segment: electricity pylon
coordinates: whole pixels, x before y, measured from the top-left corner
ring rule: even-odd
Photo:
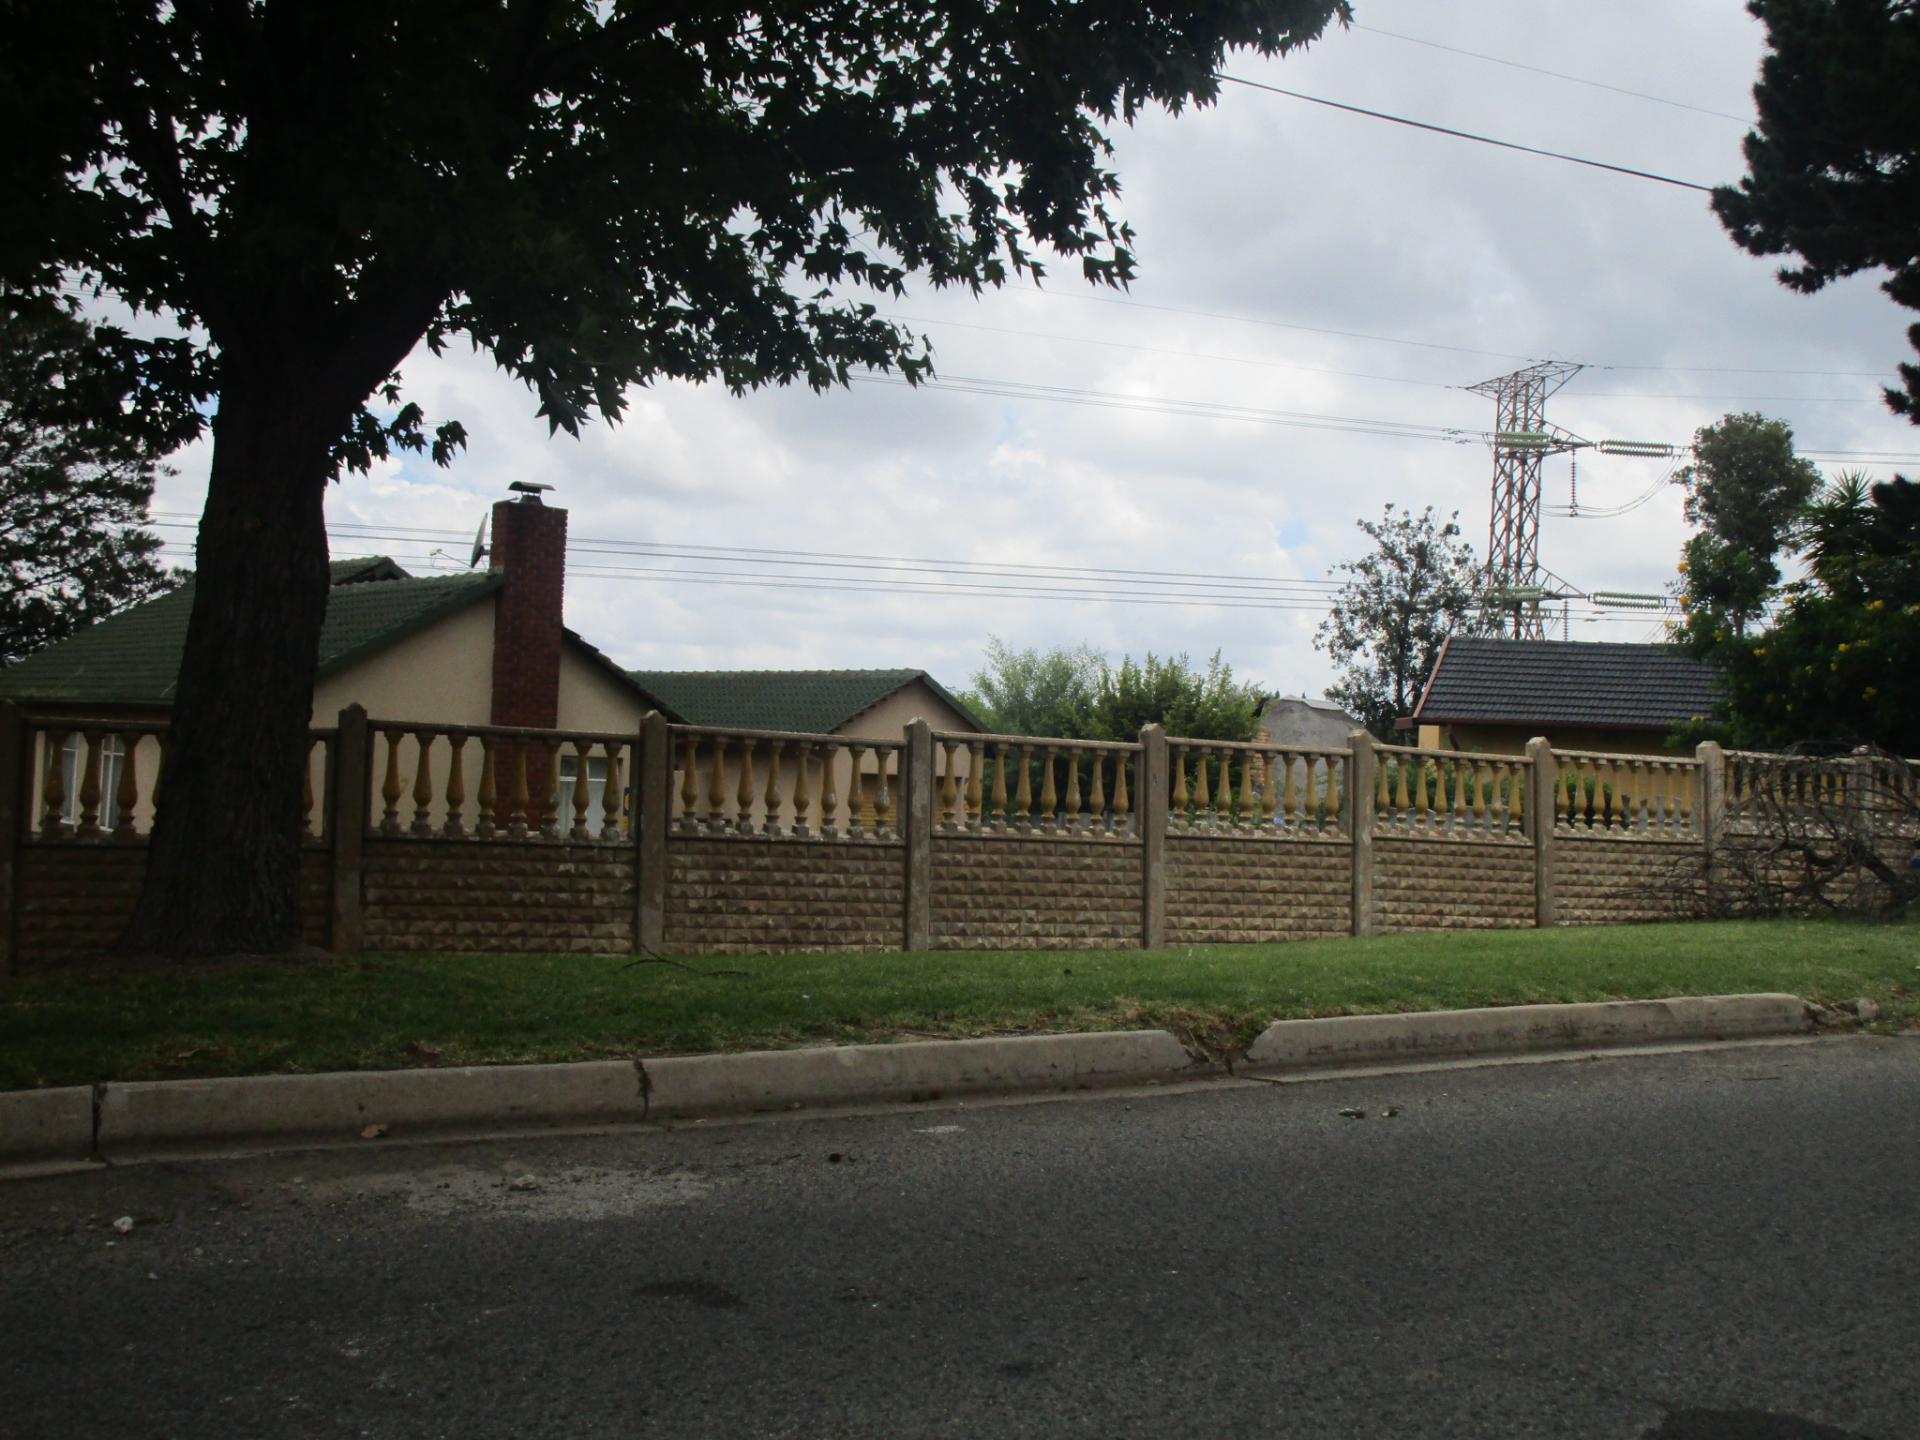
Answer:
[[[1583,367],[1572,362],[1543,362],[1467,388],[1495,399],[1494,462],[1487,568],[1488,598],[1480,619],[1482,633],[1544,639],[1539,541],[1541,506],[1541,462],[1544,456],[1580,447],[1579,439],[1547,427],[1544,402]]]

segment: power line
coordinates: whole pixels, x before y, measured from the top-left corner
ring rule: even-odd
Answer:
[[[1703,193],[1711,193],[1714,187],[1638,169],[1526,145],[1306,94],[1272,85],[1216,72],[1216,79],[1363,116],[1452,137],[1661,183]]]
[[[1355,22],[1351,28],[1413,44],[1464,56],[1569,82],[1734,122],[1746,126],[1754,124],[1753,117],[1745,117],[1533,65],[1362,24]]]
[[[1122,307],[1356,340],[1524,363],[1561,357],[1542,356],[1442,344],[1396,336],[1321,327],[1257,316],[1143,301],[1127,296],[1095,295],[1072,290],[1050,290],[1034,284],[1025,291],[1043,298]],[[1753,375],[1883,380],[1884,372],[1748,367],[1626,364],[1587,361],[1587,369],[1647,373]]]

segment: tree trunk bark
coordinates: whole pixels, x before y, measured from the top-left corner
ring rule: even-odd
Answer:
[[[301,814],[312,691],[328,594],[328,549],[323,510],[330,439],[341,427],[305,410],[301,378],[282,375],[273,384],[231,380],[222,387],[207,500],[198,536],[194,599],[166,750],[143,890],[121,948],[129,953],[175,958],[226,954],[288,952],[298,943]]]

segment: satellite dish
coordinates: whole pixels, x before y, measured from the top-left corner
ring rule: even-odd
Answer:
[[[476,532],[468,563],[471,570],[490,552],[487,542],[488,517],[484,516]]]

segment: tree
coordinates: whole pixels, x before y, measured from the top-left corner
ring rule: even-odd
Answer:
[[[1808,294],[1841,277],[1883,266],[1892,272],[1881,288],[1900,306],[1920,310],[1920,106],[1912,80],[1920,70],[1920,7],[1908,0],[1749,0],[1749,9],[1767,28],[1769,49],[1754,89],[1759,125],[1743,142],[1749,171],[1736,187],[1720,187],[1713,192],[1712,207],[1735,241],[1755,255],[1792,254],[1801,262],[1779,270],[1781,283]],[[1888,406],[1920,425],[1920,365],[1900,364],[1902,387],[1885,390]],[[1907,333],[1920,349],[1919,323]]]
[[[1315,647],[1326,651],[1339,669],[1340,678],[1325,694],[1359,719],[1378,739],[1392,740],[1394,720],[1411,713],[1446,636],[1469,626],[1482,603],[1483,573],[1457,522],[1457,512],[1441,524],[1430,506],[1417,516],[1388,503],[1379,521],[1360,520],[1355,523],[1375,544],[1372,554],[1334,568],[1350,577],[1315,636]]]
[[[79,627],[158,593],[171,583],[157,558],[162,541],[142,526],[166,443],[131,415],[121,367],[97,345],[94,329],[59,306],[0,292],[0,667],[63,638]]]
[[[1102,668],[1092,720],[1098,738],[1119,741],[1133,740],[1145,724],[1158,724],[1171,736],[1234,741],[1250,741],[1258,731],[1259,687],[1235,682],[1231,670],[1216,649],[1203,672],[1193,669],[1184,653],[1163,661],[1150,652],[1140,664],[1125,656],[1117,669]]]
[[[1685,546],[1686,637],[1696,650],[1711,647],[1719,630],[1744,635],[1780,583],[1781,573],[1775,558],[1788,541],[1795,520],[1822,483],[1819,467],[1795,454],[1791,428],[1784,422],[1751,413],[1730,415],[1696,432],[1692,462],[1673,477],[1686,491],[1686,520],[1703,528]]]
[[[972,677],[972,688],[961,697],[991,733],[1091,739],[1095,702],[1105,665],[1101,655],[1089,647],[1013,650],[997,637],[988,637],[985,666]]]
[[[1751,636],[1727,634],[1705,652],[1721,669],[1726,680],[1718,734],[1738,748],[1772,749],[1809,744],[1831,750],[1867,743],[1908,756],[1920,755],[1920,485],[1903,479],[1869,485],[1861,476],[1842,476],[1804,509],[1795,526],[1796,544],[1809,561],[1809,578],[1790,586],[1772,626]]]
[[[217,401],[192,613],[172,721],[167,784],[132,931],[146,947],[177,954],[285,948],[295,938],[300,782],[327,577],[322,495],[331,476],[403,448],[448,461],[465,435],[402,399],[396,369],[421,339],[436,350],[462,335],[531,388],[550,427],[575,432],[593,414],[616,420],[627,387],[660,376],[719,380],[735,391],[798,380],[823,389],[864,365],[927,374],[926,347],[859,296],[899,294],[909,274],[976,289],[1040,270],[1041,249],[1076,260],[1087,280],[1120,286],[1134,271],[1103,124],[1214,97],[1226,48],[1284,51],[1349,18],[1345,0],[1135,0],[1100,6],[833,0],[800,8],[599,0],[342,0],[335,4],[10,0],[0,32],[0,282],[44,295],[79,284],[177,326],[126,351],[144,390],[185,416]]]

